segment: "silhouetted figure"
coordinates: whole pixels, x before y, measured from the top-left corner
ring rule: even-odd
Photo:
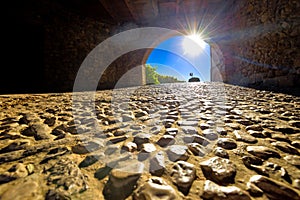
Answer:
[[[196,77],[193,77],[193,73],[188,74],[192,77],[187,81],[190,82],[200,82],[200,78]]]

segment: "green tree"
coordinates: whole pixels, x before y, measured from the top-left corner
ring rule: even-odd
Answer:
[[[151,65],[147,64],[145,65],[146,71],[146,83],[149,84],[159,84],[160,82],[158,80],[158,73],[156,72],[157,68],[158,67],[152,67]]]
[[[161,75],[159,73],[158,77],[158,81],[161,83],[169,83],[184,82],[179,80],[175,77],[171,76]]]
[[[148,64],[145,65],[146,71],[146,84],[152,84],[169,83],[183,82],[185,81],[181,81],[174,77],[173,76],[161,75],[156,72],[157,68],[156,66],[154,67]]]

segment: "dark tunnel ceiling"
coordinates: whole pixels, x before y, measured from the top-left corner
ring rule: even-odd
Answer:
[[[67,9],[71,9],[83,15],[90,17],[109,21],[113,23],[124,22],[130,21],[139,24],[145,24],[155,22],[153,21],[169,20],[173,18],[177,18],[191,16],[196,16],[205,13],[205,15],[213,15],[217,11],[230,12],[230,9],[229,9],[234,2],[234,0],[161,0],[55,0]]]

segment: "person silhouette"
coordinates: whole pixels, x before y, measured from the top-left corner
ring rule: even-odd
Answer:
[[[200,79],[197,77],[193,77],[193,73],[188,74],[192,77],[187,81],[190,82],[200,82]]]

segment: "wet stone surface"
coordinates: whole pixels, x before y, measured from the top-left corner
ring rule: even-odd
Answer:
[[[172,200],[211,199],[250,200],[287,199],[300,200],[300,97],[217,83],[183,83],[127,88],[93,92],[73,93],[0,95],[0,200],[19,199],[30,199],[45,200],[61,199],[152,200],[165,199]]]

